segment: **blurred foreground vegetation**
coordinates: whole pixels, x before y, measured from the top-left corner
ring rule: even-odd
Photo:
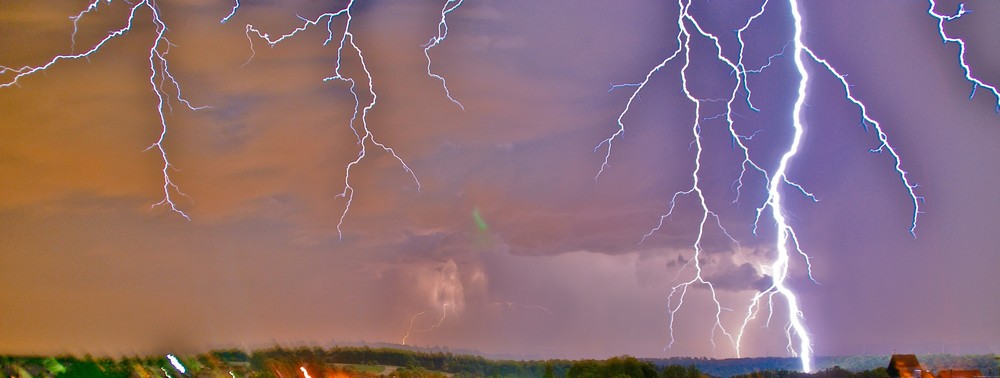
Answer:
[[[651,378],[694,378],[717,377],[761,378],[887,378],[888,356],[844,357],[824,363],[839,362],[844,364],[824,368],[823,362],[817,364],[822,370],[809,374],[795,371],[794,359],[772,358],[712,360],[703,358],[645,359],[623,356],[602,360],[552,360],[538,361],[492,360],[480,356],[455,354],[447,352],[426,352],[389,348],[351,347],[285,349],[280,347],[248,353],[240,350],[221,350],[193,356],[178,356],[184,371],[172,365],[166,356],[149,357],[105,358],[61,356],[53,357],[29,356],[0,356],[0,371],[4,377],[17,378],[245,378],[308,378],[321,378],[388,377],[409,378],[470,377],[619,378],[628,377]],[[976,368],[985,372],[994,368],[997,361],[995,355],[957,356],[921,356],[921,361],[929,368]]]

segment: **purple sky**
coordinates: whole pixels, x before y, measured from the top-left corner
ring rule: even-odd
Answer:
[[[677,4],[660,1],[615,2],[470,0],[449,15],[450,37],[430,54],[464,112],[446,98],[440,82],[427,76],[422,46],[436,31],[442,1],[358,1],[352,31],[371,71],[378,102],[367,118],[371,131],[411,166],[421,189],[393,157],[369,144],[367,157],[350,172],[355,195],[338,239],[346,167],[359,151],[349,123],[355,102],[345,83],[321,81],[333,72],[337,43],[323,46],[327,31],[313,28],[272,48],[255,36],[253,60],[245,24],[278,36],[341,4],[289,0],[247,1],[232,20],[220,25],[232,3],[162,0],[159,5],[173,45],[167,59],[188,100],[211,108],[193,112],[174,102],[164,146],[177,170],[169,174],[188,196],[175,199],[191,221],[154,204],[162,197],[161,155],[145,150],[160,134],[155,95],[150,89],[148,51],[155,36],[147,9],[139,12],[133,29],[86,60],[62,61],[0,93],[0,353],[88,352],[94,354],[187,352],[219,347],[358,341],[399,343],[413,323],[407,344],[476,349],[484,353],[579,358],[618,355],[735,357],[735,351],[718,332],[711,338],[715,310],[705,287],[692,287],[675,321],[675,344],[669,349],[667,300],[671,287],[691,277],[692,246],[700,217],[694,197],[682,197],[665,226],[642,244],[637,244],[668,209],[672,193],[691,187],[693,107],[681,93],[679,60],[658,72],[625,117],[626,137],[616,140],[608,169],[595,181],[606,151],[593,147],[612,134],[631,90],[608,91],[611,84],[637,82],[675,49]],[[815,203],[786,187],[787,214],[812,262],[816,284],[807,280],[803,259],[794,259],[788,284],[798,291],[816,355],[905,352],[997,352],[1000,348],[999,170],[1000,122],[993,95],[982,89],[970,100],[955,46],[942,44],[925,2],[861,1],[804,1],[805,43],[847,75],[855,94],[884,127],[925,200],[914,239],[908,232],[913,208],[888,156],[866,152],[879,144],[832,75],[811,61],[804,144],[789,176],[819,198]],[[738,327],[754,289],[769,281],[759,266],[773,259],[773,223],[764,217],[757,237],[752,232],[755,210],[766,198],[761,177],[750,175],[738,201],[732,186],[740,167],[723,119],[704,121],[701,180],[709,202],[738,246],[713,227],[705,235],[702,273],[716,282],[725,327]],[[0,66],[41,65],[55,55],[71,53],[72,20],[87,1],[11,1],[0,3]],[[790,137],[790,112],[798,79],[789,53],[749,80],[758,114],[736,101],[736,129],[749,136],[752,157],[771,170]],[[973,13],[949,24],[948,33],[968,39],[972,71],[989,83],[1000,83],[1000,2],[967,2]],[[760,68],[792,38],[788,4],[773,0],[764,16],[746,33],[745,63]],[[736,57],[735,30],[760,6],[756,3],[696,1],[692,12],[707,30],[722,35],[727,57]],[[693,40],[690,78],[700,97],[726,97],[734,81],[704,39]],[[748,325],[743,356],[785,356],[784,302],[778,299],[769,327],[762,320]],[[125,22],[127,3],[115,1],[82,18],[75,42],[79,52]],[[345,73],[360,75],[356,56],[347,54]],[[702,118],[721,112],[721,103],[705,103]],[[938,5],[942,13],[958,7],[950,2]],[[476,210],[489,228],[477,227]]]

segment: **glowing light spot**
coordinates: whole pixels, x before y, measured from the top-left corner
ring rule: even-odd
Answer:
[[[173,366],[176,369],[182,374],[186,373],[186,369],[181,363],[174,355],[170,354],[169,353],[166,357]]]

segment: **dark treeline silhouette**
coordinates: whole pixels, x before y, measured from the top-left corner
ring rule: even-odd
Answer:
[[[802,368],[800,359],[788,357],[771,357],[724,359],[718,359],[678,357],[679,358],[653,359],[648,360],[659,366],[674,365],[694,365],[702,372],[710,376],[721,377],[744,376],[755,372],[766,371],[776,372],[781,371],[793,372]],[[997,356],[993,354],[963,355],[939,354],[916,355],[926,369],[933,370],[938,370],[950,368],[959,369],[976,369],[985,373],[990,371],[997,372]],[[815,358],[814,365],[819,372],[837,367],[850,372],[862,372],[887,367],[890,355],[853,355],[851,356],[822,356]]]
[[[629,377],[652,378],[662,377],[675,378],[700,378],[701,374],[692,366],[687,368],[678,366],[669,366],[659,370],[654,364],[648,361],[641,361],[631,356],[621,356],[602,361],[594,360],[585,360],[574,362],[570,367],[565,378],[601,378],[605,377],[614,378]]]
[[[853,372],[842,368],[838,366],[811,373],[805,373],[796,371],[782,370],[768,370],[755,372],[743,375],[736,375],[731,378],[889,378],[889,375],[885,367],[878,368],[859,372]]]

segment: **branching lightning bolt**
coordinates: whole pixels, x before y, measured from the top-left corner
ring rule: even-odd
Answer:
[[[111,31],[97,43],[84,52],[56,55],[43,65],[14,68],[0,67],[0,74],[14,73],[10,79],[0,83],[0,89],[18,84],[22,78],[44,71],[61,61],[66,60],[88,59],[106,44],[131,30],[139,10],[144,7],[149,9],[156,36],[150,48],[148,57],[150,72],[149,81],[151,88],[157,99],[157,110],[161,128],[159,138],[145,150],[157,150],[162,157],[163,191],[163,198],[151,207],[164,206],[189,220],[189,216],[177,206],[174,200],[176,195],[186,196],[172,179],[169,173],[175,169],[169,159],[164,145],[168,129],[165,107],[172,111],[171,96],[191,110],[197,110],[207,108],[194,106],[182,96],[181,86],[170,72],[167,56],[172,45],[166,35],[168,29],[161,17],[159,8],[155,0],[144,0],[129,5],[130,9],[125,26]],[[75,50],[78,21],[86,15],[96,11],[101,0],[93,0],[85,9],[70,18],[73,22],[73,32],[71,36],[71,48]],[[171,88],[174,92],[174,96],[169,95]],[[112,0],[103,0],[111,5]]]
[[[626,117],[652,78],[669,65],[683,61],[679,70],[683,92],[695,109],[690,126],[694,155],[690,186],[673,193],[668,209],[653,228],[640,239],[641,244],[666,225],[680,199],[694,198],[701,211],[697,234],[692,244],[694,256],[682,269],[692,269],[695,277],[672,287],[667,302],[670,330],[669,348],[674,342],[673,321],[682,307],[689,288],[695,285],[706,287],[717,308],[710,339],[714,346],[717,331],[729,339],[738,355],[745,330],[767,301],[767,325],[773,316],[775,296],[788,305],[788,322],[785,328],[789,352],[800,357],[804,371],[812,371],[812,342],[795,294],[786,282],[794,253],[801,260],[812,280],[811,258],[802,250],[793,227],[786,217],[784,195],[790,188],[813,200],[817,197],[789,178],[789,170],[800,151],[805,125],[803,120],[810,80],[810,67],[829,73],[841,83],[846,100],[858,108],[861,126],[874,131],[878,145],[869,152],[888,155],[912,205],[909,233],[914,235],[923,200],[881,124],[870,116],[867,107],[852,91],[846,75],[806,45],[799,0],[788,0],[794,31],[793,37],[781,51],[770,56],[765,65],[751,70],[744,62],[744,34],[768,8],[769,0],[763,0],[758,10],[736,31],[738,57],[726,57],[720,37],[705,30],[690,11],[693,0],[677,0],[677,47],[668,57],[648,71],[640,82],[611,85],[611,91],[629,88],[632,92],[617,119],[617,130],[595,147],[595,151],[607,147],[595,180],[610,166],[613,143],[624,137]],[[704,152],[702,132],[711,122],[725,122],[733,148],[741,154],[741,171],[732,184],[735,194],[734,203],[740,202],[747,175],[759,175],[767,194],[757,209],[752,228],[755,235],[762,216],[769,215],[773,221],[775,260],[765,267],[772,280],[770,287],[754,294],[739,327],[726,328],[720,315],[727,308],[721,303],[714,284],[703,275],[702,254],[706,232],[717,230],[739,248],[739,243],[729,232],[705,196],[702,165]],[[192,105],[182,94],[181,86],[169,70],[168,55],[172,46],[156,0],[125,1],[129,10],[124,26],[110,31],[95,44],[78,53],[76,40],[81,19],[99,12],[104,1],[111,8],[113,0],[90,0],[84,9],[69,18],[73,25],[69,53],[56,55],[45,63],[18,67],[0,66],[0,89],[20,85],[22,79],[45,71],[62,61],[88,60],[106,45],[131,31],[141,9],[149,10],[155,36],[149,48],[149,84],[156,97],[160,131],[158,138],[146,150],[158,150],[162,161],[163,198],[151,207],[163,206],[189,220],[189,216],[174,203],[177,196],[186,196],[170,175],[175,169],[168,157],[165,145],[168,130],[167,113],[172,112],[175,101],[194,111],[206,107]],[[367,156],[369,147],[376,146],[394,157],[420,190],[420,182],[408,165],[393,149],[377,140],[367,121],[378,100],[373,77],[361,48],[357,45],[351,28],[355,1],[351,0],[342,10],[320,14],[316,19],[299,18],[305,23],[288,33],[274,38],[248,23],[244,29],[251,46],[251,61],[256,53],[253,45],[255,36],[273,46],[310,28],[324,23],[328,36],[325,46],[340,36],[333,74],[322,80],[346,83],[356,103],[348,125],[354,133],[358,147],[357,157],[346,165],[343,190],[337,195],[347,201],[337,223],[338,236],[343,237],[342,227],[352,204],[355,190],[351,183],[351,172]],[[733,106],[743,101],[751,111],[760,111],[751,100],[749,75],[767,69],[773,61],[785,56],[789,48],[798,80],[795,100],[788,123],[792,139],[777,162],[762,162],[752,158],[749,141],[763,130],[745,134],[736,131]],[[710,98],[693,94],[690,78],[692,40],[702,38],[709,42],[718,61],[728,66],[734,75],[731,90],[726,98]],[[937,20],[937,31],[944,45],[958,45],[958,63],[966,80],[972,85],[971,99],[981,87],[990,92],[996,100],[995,111],[1000,112],[1000,89],[976,77],[966,57],[967,47],[965,40],[946,33],[945,24],[973,13],[961,3],[954,13],[938,13],[936,0],[928,0],[927,14]],[[423,46],[427,75],[440,81],[448,99],[464,110],[464,105],[453,97],[444,77],[432,71],[430,50],[444,41],[448,34],[447,16],[461,6],[464,0],[445,0],[436,33]],[[428,328],[413,330],[415,321],[427,312],[419,312],[410,317],[407,332],[401,341],[404,345],[413,332],[428,332],[443,325],[449,309],[455,314],[454,304],[444,303],[439,321]],[[342,61],[346,51],[356,55],[363,75],[346,75]],[[702,105],[709,102],[725,103],[725,112],[705,116]],[[231,11],[219,21],[224,24],[235,16],[240,6],[240,0],[234,0]],[[335,18],[344,18],[343,29],[334,31]],[[525,306],[550,313],[544,306]],[[309,378],[304,366],[302,373]]]
[[[334,12],[323,13],[314,19],[307,19],[300,17],[304,24],[290,32],[272,40],[270,35],[262,32],[250,24],[246,24],[246,34],[251,44],[252,58],[255,53],[251,33],[264,40],[272,47],[288,38],[319,24],[325,22],[328,37],[323,44],[328,45],[334,39],[333,22],[335,18],[342,16],[346,17],[338,47],[334,75],[322,80],[327,81],[340,81],[348,84],[355,101],[355,109],[349,124],[357,139],[359,151],[355,159],[348,164],[345,170],[344,190],[336,196],[346,198],[346,204],[336,227],[339,237],[343,238],[342,226],[350,209],[354,196],[355,190],[351,184],[351,172],[367,155],[367,144],[371,144],[380,148],[394,157],[412,178],[420,191],[420,183],[415,174],[405,161],[390,147],[376,140],[375,136],[368,125],[367,116],[375,106],[378,98],[374,88],[372,73],[367,66],[363,52],[355,42],[351,28],[353,17],[351,10],[355,2],[351,0],[344,9]],[[365,74],[364,78],[357,79],[344,74],[342,60],[344,56],[344,51],[348,46],[357,55],[361,67]],[[363,105],[356,89],[359,80],[367,83],[367,89],[370,100]],[[360,124],[360,130],[356,125]]]
[[[438,322],[424,329],[413,330],[415,320],[427,312],[423,311],[416,313],[409,318],[409,325],[405,335],[401,340],[401,345],[406,345],[406,340],[410,337],[412,333],[426,333],[442,326],[447,317],[448,311],[450,307],[453,314],[457,315],[455,306],[449,306],[450,303],[443,303],[441,311],[441,316],[438,321]]]
[[[1000,113],[1000,93],[996,86],[988,84],[977,78],[972,75],[972,69],[966,60],[966,42],[960,38],[950,37],[945,31],[945,23],[959,18],[973,11],[965,8],[964,3],[960,3],[956,12],[950,16],[935,12],[936,4],[935,0],[928,0],[928,14],[938,20],[938,31],[943,43],[956,43],[959,47],[959,52],[958,54],[959,64],[963,71],[965,79],[972,84],[972,89],[970,95],[970,99],[975,95],[977,88],[984,88],[990,91],[996,100],[995,112]]]
[[[804,371],[812,371],[812,344],[797,297],[787,283],[793,252],[803,260],[809,279],[813,280],[811,258],[801,248],[793,227],[786,219],[783,196],[788,187],[817,202],[817,197],[789,178],[788,171],[800,149],[805,128],[803,117],[809,85],[808,63],[813,62],[836,78],[843,85],[845,98],[859,109],[861,126],[874,131],[879,144],[869,152],[888,155],[912,205],[910,232],[914,237],[923,198],[916,193],[918,187],[903,168],[900,157],[880,124],[869,115],[866,105],[853,94],[845,75],[807,46],[804,41],[801,9],[797,0],[788,0],[794,28],[793,38],[779,53],[771,55],[766,64],[757,69],[747,69],[743,59],[745,48],[743,34],[767,10],[769,0],[763,1],[757,12],[748,18],[741,28],[735,30],[739,51],[736,60],[726,57],[719,37],[705,30],[690,12],[691,0],[679,0],[677,47],[667,58],[647,72],[642,82],[612,85],[612,89],[632,88],[632,92],[618,117],[616,131],[598,144],[595,151],[606,146],[604,158],[595,180],[609,167],[613,143],[625,133],[624,119],[653,76],[677,59],[683,61],[680,73],[683,93],[694,106],[694,119],[691,125],[694,168],[691,173],[692,185],[672,195],[667,212],[660,217],[658,224],[642,237],[640,244],[661,229],[672,214],[679,198],[694,196],[701,210],[701,216],[692,246],[694,256],[681,270],[693,269],[693,278],[672,287],[668,299],[670,346],[674,343],[674,320],[692,284],[707,287],[716,307],[715,320],[710,340],[714,346],[715,333],[719,331],[728,338],[739,355],[745,328],[756,318],[765,298],[768,308],[767,325],[772,320],[775,295],[784,300],[788,308],[788,323],[785,329],[789,352],[799,357]],[[702,275],[702,244],[707,228],[716,228],[739,248],[739,244],[723,226],[719,218],[706,201],[702,185],[702,130],[706,122],[724,118],[734,148],[741,153],[741,172],[733,184],[736,195],[733,203],[739,202],[746,174],[760,174],[766,188],[766,198],[756,211],[753,227],[755,235],[762,215],[769,214],[775,225],[775,259],[764,268],[772,279],[770,287],[755,294],[746,308],[746,315],[735,331],[729,331],[723,323],[720,314],[725,308],[719,300],[715,286]],[[761,129],[747,135],[740,134],[734,127],[733,110],[737,100],[745,101],[747,107],[755,112],[760,110],[752,104],[748,76],[768,68],[776,58],[785,55],[790,46],[795,69],[799,76],[795,100],[789,122],[793,138],[772,169],[751,158],[750,147],[745,142],[751,140]],[[735,75],[724,113],[708,116],[702,115],[702,103],[720,100],[700,97],[692,93],[689,80],[692,38],[704,38],[711,43],[716,59],[730,68]],[[960,45],[959,60],[967,80],[973,84],[973,95],[976,88],[988,88],[997,98],[1000,112],[1000,95],[995,88],[972,76],[971,71],[965,60],[965,43],[960,39],[950,37],[944,32],[943,24],[970,12],[961,5],[954,15],[948,16],[934,13],[934,0],[930,0],[928,13],[939,20],[938,28],[943,41]]]
[[[427,61],[427,74],[432,77],[440,81],[448,99],[465,111],[464,105],[452,97],[451,93],[447,85],[445,78],[432,72],[431,67],[431,63],[430,50],[444,41],[448,34],[449,29],[446,17],[450,13],[462,5],[464,0],[447,0],[441,11],[441,18],[437,27],[437,35],[431,37],[427,43],[423,45],[424,49],[424,54]]]

